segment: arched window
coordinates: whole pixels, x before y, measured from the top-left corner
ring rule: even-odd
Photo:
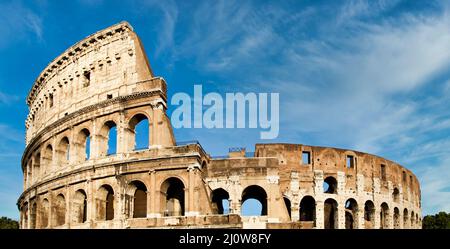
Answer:
[[[247,186],[242,193],[241,202],[241,215],[246,216],[263,216],[267,215],[267,196],[266,191],[262,187],[255,185]]]
[[[375,214],[375,207],[373,202],[369,200],[365,202],[364,212],[365,228],[374,228]]]
[[[90,133],[88,129],[85,128],[81,130],[78,135],[78,148],[79,146],[78,153],[78,161],[81,162],[85,161],[90,159],[90,142],[91,138],[90,137]]]
[[[327,229],[337,229],[338,223],[338,219],[337,208],[338,204],[337,204],[336,200],[330,198],[326,200],[325,199],[324,208],[324,228]]]
[[[392,197],[394,201],[395,202],[399,202],[399,190],[398,188],[394,188],[392,195]]]
[[[410,228],[415,228],[415,221],[414,217],[415,219],[415,214],[413,210],[411,213],[411,220],[410,225],[411,223]]]
[[[97,191],[96,206],[96,216],[97,220],[113,220],[114,218],[114,204],[115,200],[114,196],[114,192],[112,187],[108,185],[104,185]]]
[[[185,201],[184,186],[183,182],[179,179],[174,177],[171,177],[163,182],[161,186],[161,192],[162,196],[161,201],[161,205],[163,209],[164,216],[183,216],[185,212]]]
[[[314,198],[310,196],[307,196],[303,197],[300,203],[300,221],[305,222],[315,222],[316,216],[316,203]]]
[[[149,148],[150,140],[150,135],[149,137],[150,131],[149,121],[148,118],[143,114],[138,114],[129,120],[129,129],[131,133],[130,136],[129,141],[133,143],[130,147],[134,150],[138,150],[145,149]]]
[[[393,218],[394,226],[395,229],[399,229],[400,227],[400,212],[398,208],[396,206],[394,209],[394,214]]]
[[[100,131],[99,142],[99,152],[100,156],[112,155],[117,153],[117,127],[115,122],[111,121],[107,121],[103,126]]]
[[[49,143],[46,148],[43,155],[43,174],[44,174],[51,171],[52,160],[53,154],[53,149],[51,145]]]
[[[405,208],[403,212],[403,227],[406,228],[404,229],[409,228],[408,222],[409,220],[409,216],[408,209]]]
[[[221,188],[217,188],[219,189],[215,189],[212,193],[212,202],[216,208],[216,214],[228,214],[229,212],[229,195],[227,191]]]
[[[66,205],[65,198],[63,194],[59,194],[55,199],[54,202],[54,213],[53,211],[54,217],[54,223],[56,226],[60,226],[65,224],[66,209]]]
[[[81,189],[77,191],[76,192],[72,201],[73,205],[73,211],[72,209],[73,215],[73,222],[76,223],[83,223],[87,221],[87,196],[85,191]]]
[[[389,228],[389,222],[388,224],[389,218],[389,208],[387,204],[388,203],[382,203],[381,207],[380,218],[380,227],[381,229],[385,229]]]
[[[358,228],[358,205],[355,199],[351,198],[345,202],[345,225],[346,229],[354,229]]]
[[[337,193],[337,182],[335,178],[330,176],[330,177],[325,178],[323,185],[323,189],[324,193],[335,194]]]
[[[140,181],[133,181],[132,183],[131,181],[129,188],[132,195],[133,218],[143,218],[147,217],[147,189],[145,185],[145,184]]]
[[[48,224],[49,218],[49,206],[50,208],[49,201],[46,199],[45,198],[42,202],[39,214],[40,220],[40,227],[43,228],[47,228],[49,223]]]
[[[70,156],[70,145],[69,140],[67,137],[63,137],[60,141],[58,145],[56,153],[57,153],[58,161],[60,167],[63,167],[68,165],[69,164]]]

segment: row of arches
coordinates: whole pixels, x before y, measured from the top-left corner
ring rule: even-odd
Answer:
[[[82,128],[73,136],[66,135],[61,137],[55,144],[47,144],[42,148],[36,152],[28,159],[26,167],[24,171],[24,178],[25,186],[31,186],[39,177],[49,173],[53,170],[53,167],[58,168],[64,167],[72,163],[81,163],[90,159],[95,149],[95,157],[104,157],[116,154],[118,147],[118,134],[117,123],[111,120],[104,122],[98,132],[94,135],[89,128]],[[127,134],[127,139],[130,144],[129,149],[136,150],[149,148],[150,134],[149,118],[144,114],[140,113],[135,115],[128,121],[128,125],[124,130]],[[94,146],[93,142],[94,138],[96,140]]]
[[[88,219],[89,201],[85,190],[79,189],[74,194],[70,201],[71,205],[70,215],[67,215],[67,203],[64,194],[58,194],[52,201],[51,206],[47,197],[38,202],[32,202],[30,213],[28,203],[23,204],[22,215],[23,227],[28,227],[28,222],[30,228],[40,228],[55,227],[64,225],[68,222],[67,218],[69,217],[71,223],[85,223]],[[162,210],[165,216],[180,216],[184,215],[184,184],[179,178],[171,177],[163,182],[161,186],[161,193],[163,197],[161,203]],[[129,183],[125,200],[127,209],[126,214],[128,218],[143,218],[147,217],[148,193],[146,185],[142,182],[137,180]],[[118,201],[117,194],[111,185],[104,184],[95,192],[95,205],[93,205],[95,214],[95,220],[100,221],[107,221],[115,219]],[[50,208],[52,208],[51,217],[50,216]],[[30,214],[30,221],[27,219]]]

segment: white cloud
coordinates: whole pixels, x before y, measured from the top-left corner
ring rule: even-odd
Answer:
[[[26,7],[19,1],[13,1],[5,3],[0,3],[0,8],[2,11],[2,15],[0,15],[0,33],[2,33],[2,37],[0,40],[0,48],[6,47],[8,45],[12,42],[14,42],[25,39],[31,39],[28,34],[31,34],[40,41],[44,40],[43,39],[43,26],[41,17],[34,12],[30,9]]]

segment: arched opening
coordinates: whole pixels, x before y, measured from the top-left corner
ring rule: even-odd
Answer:
[[[330,176],[330,177],[325,178],[324,182],[323,183],[323,189],[324,193],[335,194],[337,193],[337,182],[335,178]]]
[[[55,198],[54,203],[54,213],[53,211],[54,217],[54,222],[55,226],[60,226],[65,224],[66,208],[66,203],[65,198],[63,194],[60,194]]]
[[[113,220],[114,218],[114,209],[115,207],[114,202],[115,200],[114,195],[114,191],[112,187],[108,185],[104,185],[100,187],[101,188],[97,191],[96,202],[96,216],[97,220]]]
[[[394,188],[392,195],[392,197],[394,201],[395,202],[399,202],[399,198],[401,197],[399,197],[400,193],[399,195],[399,190],[398,188]]]
[[[73,207],[72,213],[73,211],[73,222],[76,223],[83,223],[87,221],[87,196],[85,191],[81,189],[77,191],[76,192],[72,202],[73,204],[72,209]]]
[[[161,193],[162,195],[161,202],[163,209],[164,216],[184,216],[185,210],[185,193],[184,189],[185,187],[183,183],[180,179],[173,177],[167,179],[162,183],[161,188]]]
[[[22,228],[29,228],[28,225],[29,220],[28,219],[28,204],[27,202],[23,204],[22,211],[23,217],[22,224]]]
[[[388,203],[382,203],[381,207],[380,216],[380,227],[381,229],[385,229],[389,228],[389,208],[387,204]]]
[[[98,136],[99,142],[99,155],[102,156],[113,155],[117,153],[117,126],[115,122],[111,121],[107,121],[102,127],[100,131],[100,135]]]
[[[394,209],[393,221],[394,223],[394,228],[396,229],[400,229],[400,212],[398,208],[396,206]]]
[[[215,209],[215,213],[218,214],[229,214],[229,193],[225,190],[221,188],[219,188],[212,191],[212,202]]]
[[[132,218],[143,218],[147,217],[147,189],[145,185],[145,184],[140,181],[132,181],[129,186],[130,190],[130,195],[131,193],[133,198],[132,200],[133,214]]]
[[[417,213],[416,214],[416,220],[415,218],[416,223],[416,227],[418,227],[419,223],[419,217]]]
[[[409,214],[407,209],[405,207],[403,214],[403,225],[404,229],[409,228],[408,222],[409,220]]]
[[[37,218],[37,205],[35,201],[32,205],[31,211],[30,214],[30,227],[31,229],[35,229],[36,228]]]
[[[375,214],[375,207],[373,202],[369,200],[365,202],[364,211],[365,228],[369,228],[370,229],[374,228]]]
[[[354,229],[358,228],[358,205],[355,199],[351,198],[345,202],[345,225],[346,229]]]
[[[266,192],[262,187],[255,185],[247,186],[242,193],[241,202],[241,216],[263,216],[267,215],[267,196]]]
[[[91,139],[89,130],[85,128],[79,132],[77,142],[78,140],[78,148],[79,146],[78,153],[78,161],[81,162],[85,161],[90,159],[90,150],[91,150],[90,146],[91,142],[90,144]]]
[[[289,216],[289,221],[291,218],[291,202],[287,197],[283,197],[284,203]]]
[[[41,154],[39,153],[37,153],[34,158],[33,163],[33,182],[35,182],[37,181],[39,177],[41,172],[40,168],[40,164]]]
[[[145,149],[149,148],[150,140],[150,135],[149,137],[150,131],[149,121],[148,118],[143,114],[138,114],[129,120],[129,131],[131,132],[130,137],[130,141],[133,145],[131,146],[133,150],[138,150]]]
[[[49,223],[49,206],[50,208],[49,201],[46,199],[45,198],[42,202],[39,214],[40,220],[40,227],[43,228],[47,228]]]
[[[43,174],[47,174],[46,173],[51,171],[52,160],[53,154],[53,149],[51,145],[49,143],[45,149],[43,155],[43,168]]]
[[[411,215],[411,220],[410,225],[411,223],[410,228],[414,228],[415,226],[415,218],[414,220],[415,216],[415,214],[412,210]]]
[[[57,149],[56,153],[57,153],[58,162],[60,165],[61,166],[66,166],[69,164],[70,156],[70,145],[69,140],[67,137],[63,137],[59,143]]]
[[[314,222],[315,224],[316,217],[316,204],[315,199],[311,196],[307,196],[303,197],[300,203],[300,217],[299,217],[301,222]],[[313,224],[314,227],[316,225],[314,224]]]
[[[330,198],[326,200],[324,204],[324,228],[327,229],[337,229],[338,222],[337,207],[338,206],[337,202],[333,199]]]

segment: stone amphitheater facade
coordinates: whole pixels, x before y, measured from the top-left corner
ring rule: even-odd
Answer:
[[[253,156],[243,150],[231,150],[226,158],[212,158],[198,142],[176,143],[167,113],[166,81],[162,78],[154,76],[140,40],[129,23],[121,22],[87,37],[68,49],[49,64],[37,78],[27,98],[29,113],[26,120],[26,146],[22,159],[23,183],[24,189],[17,203],[20,213],[20,228],[284,228],[421,228],[421,194],[418,180],[411,171],[396,163],[374,155],[350,150],[294,144],[257,144]],[[148,148],[135,149],[136,124],[148,120]],[[241,204],[248,199],[257,199],[262,205],[260,216],[241,216]],[[112,128],[116,129],[116,151],[108,154],[108,142]]]

